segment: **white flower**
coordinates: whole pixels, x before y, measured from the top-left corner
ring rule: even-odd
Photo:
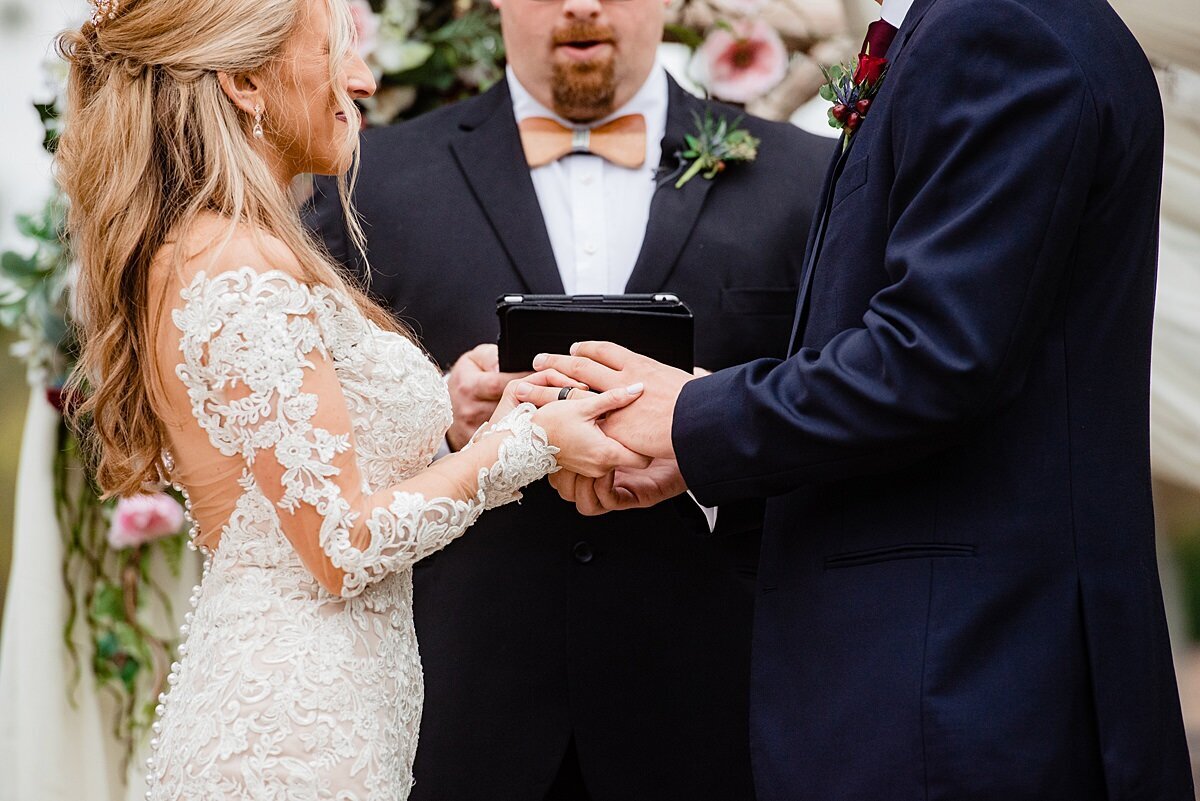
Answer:
[[[383,73],[398,73],[417,68],[426,62],[435,50],[432,46],[424,41],[385,39],[381,36],[381,40],[372,54],[372,60]]]
[[[407,39],[415,30],[419,21],[419,0],[386,0],[380,15],[380,23],[384,34],[392,38]]]
[[[275,457],[285,469],[292,470],[306,466],[312,458],[313,445],[304,436],[294,433],[282,437],[275,448]]]
[[[746,102],[760,97],[780,82],[786,74],[788,65],[788,52],[780,36],[771,26],[759,20],[743,20],[714,28],[697,51],[693,60],[692,69],[698,80],[716,97],[733,102]]]

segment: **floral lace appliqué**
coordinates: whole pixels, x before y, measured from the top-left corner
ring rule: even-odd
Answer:
[[[193,419],[219,454],[244,460],[236,504],[208,561],[184,627],[185,640],[161,701],[148,777],[150,799],[272,798],[278,801],[393,801],[407,797],[424,693],[411,607],[411,565],[457,538],[484,510],[518,498],[520,488],[556,469],[555,450],[531,419],[532,407],[520,407],[495,429],[509,432],[494,465],[479,472],[478,493],[470,499],[432,498],[396,491],[388,505],[357,511],[350,499],[383,491],[427,467],[451,421],[450,401],[438,370],[412,341],[371,324],[348,298],[327,287],[304,285],[285,273],[243,268],[209,277],[200,272],[185,289],[172,318],[181,335],[178,376],[186,388]],[[309,532],[330,562],[344,573],[341,596],[326,592],[301,560],[280,519],[307,508],[318,514],[319,531]],[[254,466],[268,452],[281,469],[277,487],[263,487]],[[316,365],[333,366],[336,401],[325,388],[310,387]],[[330,430],[324,421],[329,402],[344,404],[348,430]],[[353,533],[361,523],[370,535],[355,547]],[[349,483],[345,468],[349,462],[361,477]]]

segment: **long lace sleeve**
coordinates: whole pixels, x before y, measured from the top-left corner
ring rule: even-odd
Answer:
[[[222,456],[243,461],[239,487],[246,492],[259,491],[273,505],[281,530],[319,582],[329,591],[350,597],[390,573],[408,567],[461,535],[483,511],[520,497],[519,488],[556,470],[555,449],[532,419],[533,406],[520,406],[471,450],[440,461],[403,482],[371,493],[357,463],[354,427],[338,370],[324,335],[346,321],[343,315],[360,313],[327,287],[307,287],[285,272],[243,268],[210,277],[200,272],[181,293],[183,305],[172,314],[181,335],[177,375],[186,387],[193,417]]]

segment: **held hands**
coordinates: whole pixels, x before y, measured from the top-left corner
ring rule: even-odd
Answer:
[[[631,450],[656,458],[675,459],[671,436],[671,428],[675,404],[684,384],[696,377],[692,374],[660,363],[609,342],[584,342],[573,345],[570,356],[541,354],[533,364],[537,370],[550,370],[599,391],[639,384],[646,388],[637,404],[610,414],[603,424],[604,433],[620,442]],[[518,390],[517,399],[536,403],[547,396],[545,390],[532,387],[525,394]]]
[[[598,479],[589,478],[564,470],[550,476],[550,482],[564,500],[575,503],[580,514],[590,516],[600,515],[608,512],[638,508],[649,508],[686,491],[686,485],[675,460],[655,459],[644,469],[620,468]]]
[[[570,395],[578,395],[581,399],[576,402],[548,402],[533,413],[533,421],[545,430],[549,443],[561,449],[556,459],[565,472],[592,480],[607,475],[620,468],[644,469],[651,463],[650,459],[630,450],[605,434],[599,424],[605,415],[632,404],[643,392],[641,385],[613,389],[598,395],[571,388],[571,384],[552,384],[562,377],[549,370],[550,375],[536,373],[523,381],[515,382],[514,393],[519,396],[534,391],[553,394],[556,398],[566,388]]]
[[[559,376],[601,389],[624,385],[627,379],[647,387],[635,406],[616,407],[600,425],[604,433],[638,452],[654,453],[657,458],[641,468],[625,466],[598,477],[564,469],[550,478],[551,483],[565,500],[574,503],[583,515],[597,515],[616,510],[647,508],[686,491],[686,485],[674,458],[670,438],[670,428],[675,402],[683,385],[695,376],[659,363],[610,343],[581,343],[572,348],[572,357],[540,355],[534,366],[554,371]],[[541,406],[554,405],[560,391],[526,382],[517,387],[516,399]],[[571,392],[569,399],[588,398],[585,393]]]

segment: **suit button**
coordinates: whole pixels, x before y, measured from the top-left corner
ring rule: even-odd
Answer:
[[[580,541],[573,546],[573,555],[576,560],[582,564],[586,564],[593,560],[594,554],[589,544],[585,541]]]

